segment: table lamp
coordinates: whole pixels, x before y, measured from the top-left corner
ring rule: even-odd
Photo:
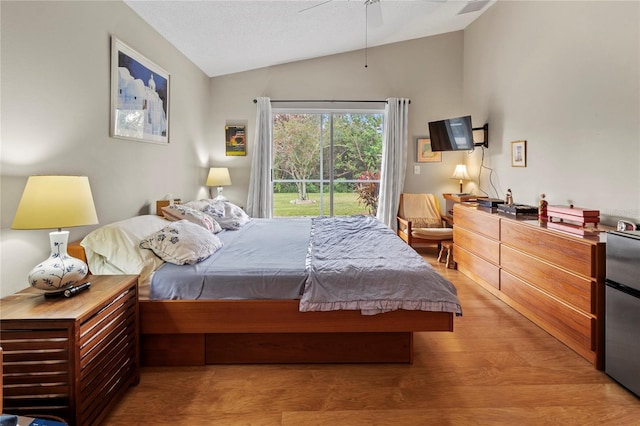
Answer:
[[[450,177],[453,179],[458,179],[459,181],[460,189],[459,193],[462,194],[463,192],[463,181],[465,180],[469,180],[471,179],[467,172],[467,170],[466,165],[462,164],[458,164],[455,169],[453,175]]]
[[[213,199],[215,200],[226,201],[227,199],[223,195],[223,186],[227,186],[231,185],[231,181],[229,171],[227,167],[218,168],[212,167],[214,168],[210,168],[208,176],[206,182],[206,186],[218,186],[217,191],[218,195]]]
[[[33,287],[45,291],[45,295],[61,293],[66,289],[73,286],[85,277],[88,271],[88,266],[81,260],[67,255],[67,247],[69,231],[62,231],[62,228],[97,224],[98,220],[88,179],[86,176],[30,176],[27,182],[12,225],[11,229],[44,229],[57,228],[58,230],[50,233],[51,256],[32,269],[28,277],[29,284]]]

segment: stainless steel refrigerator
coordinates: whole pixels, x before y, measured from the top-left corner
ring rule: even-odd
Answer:
[[[611,377],[636,395],[640,397],[640,231],[622,231],[607,233],[606,256],[606,288],[605,335],[605,372]]]

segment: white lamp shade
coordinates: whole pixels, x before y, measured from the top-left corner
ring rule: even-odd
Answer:
[[[453,175],[450,177],[453,179],[466,180],[470,180],[470,176],[468,174],[467,170],[466,165],[462,164],[458,164],[455,169]]]
[[[62,228],[97,224],[98,220],[89,183],[88,177],[84,176],[30,176],[27,182],[12,225],[12,229],[41,229]]]
[[[226,186],[231,185],[231,181],[229,172],[228,168],[210,168],[208,176],[206,182],[206,186]]]

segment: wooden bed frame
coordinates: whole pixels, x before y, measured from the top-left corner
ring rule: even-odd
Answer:
[[[299,312],[299,300],[176,300],[160,301],[139,299],[141,364],[145,366],[192,366],[210,364],[273,363],[411,363],[413,359],[413,332],[453,331],[453,313],[399,310],[371,316],[355,311]],[[77,242],[68,246],[68,254],[86,261],[84,249]]]

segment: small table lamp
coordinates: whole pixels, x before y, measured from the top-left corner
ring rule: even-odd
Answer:
[[[217,192],[218,194],[215,200],[226,201],[227,199],[223,195],[223,186],[227,186],[231,185],[231,181],[229,171],[225,166],[221,168],[210,168],[208,176],[206,182],[206,186],[217,186]]]
[[[98,220],[88,179],[84,176],[30,176],[27,182],[12,225],[12,229],[46,229],[55,228],[59,229],[50,233],[50,241],[51,253],[50,257],[32,269],[28,276],[29,284],[48,293],[61,293],[65,289],[74,285],[84,278],[88,271],[88,267],[82,260],[71,257],[67,253],[67,247],[69,231],[62,231],[62,227],[71,227],[97,224]]]
[[[455,169],[453,175],[450,177],[453,179],[458,179],[459,181],[460,187],[460,191],[459,191],[462,195],[463,191],[463,181],[465,180],[469,180],[471,179],[467,172],[467,170],[466,165],[462,164],[458,164]]]

